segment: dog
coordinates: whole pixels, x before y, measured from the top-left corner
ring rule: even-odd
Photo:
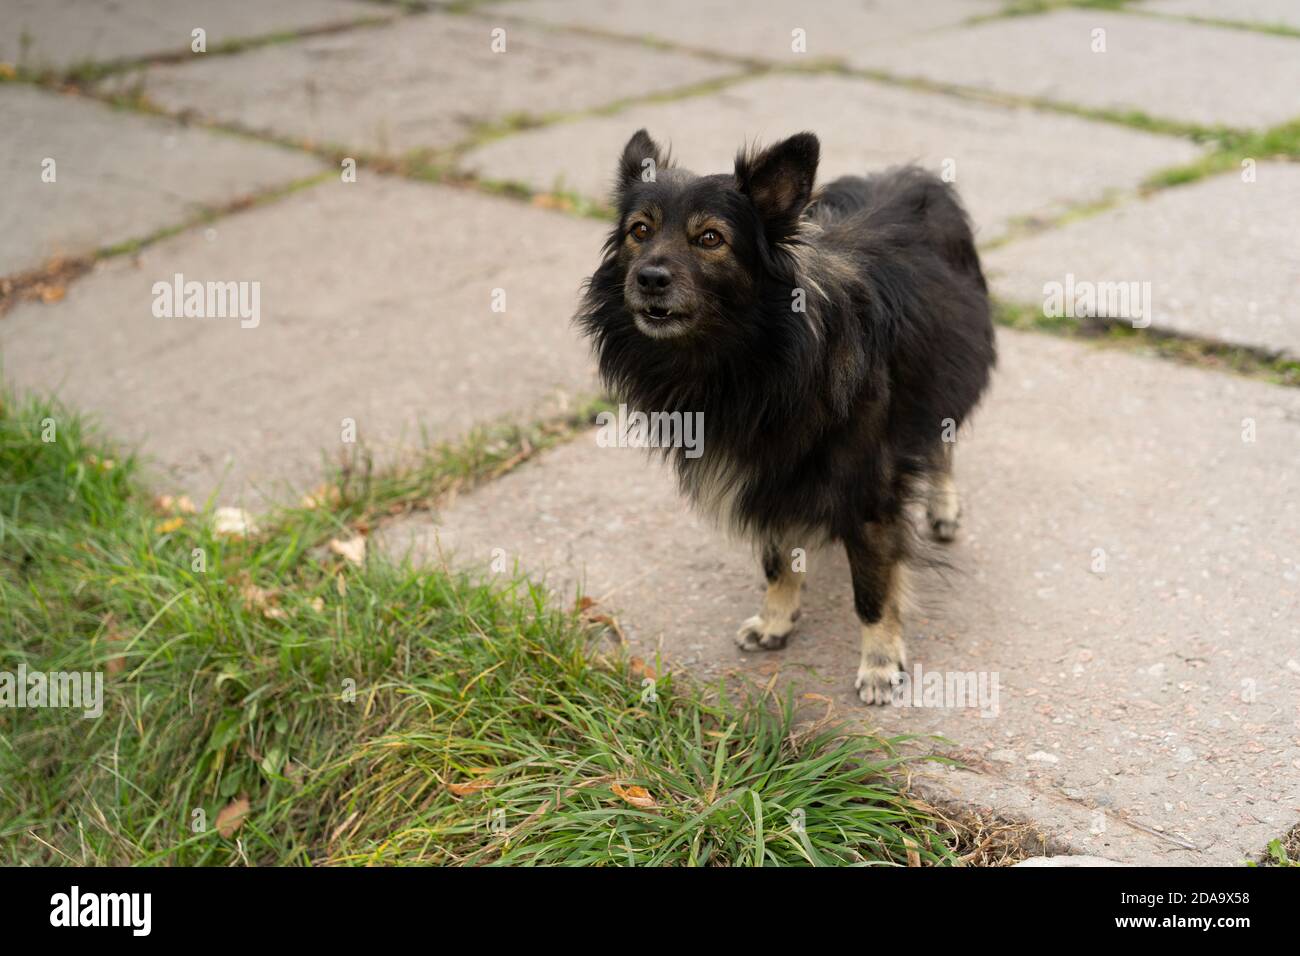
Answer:
[[[996,357],[990,302],[967,215],[952,187],[914,165],[839,179],[814,190],[821,145],[814,133],[801,132],[771,146],[740,150],[731,173],[700,176],[677,166],[643,128],[628,140],[618,165],[614,199],[618,219],[595,273],[586,281],[576,323],[593,344],[602,379],[612,393],[638,409],[703,415],[704,441],[693,458],[669,448],[680,487],[695,506],[757,544],[767,588],[759,613],[742,623],[735,640],[742,652],[783,648],[800,615],[802,572],[791,558],[810,546],[837,541],[846,549],[862,643],[854,688],[864,704],[887,703],[906,661],[902,624],[907,561],[917,551],[905,506],[924,495],[930,533],[941,542],[954,539],[961,507],[953,477],[954,438],[985,391]]]

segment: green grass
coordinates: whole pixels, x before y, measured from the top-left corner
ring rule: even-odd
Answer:
[[[1300,860],[1292,858],[1281,840],[1275,839],[1268,844],[1266,865],[1282,867],[1300,867]]]
[[[77,418],[52,403],[6,398],[0,421],[0,671],[101,671],[106,679],[103,717],[55,708],[0,708],[0,864],[476,864],[515,863],[712,865],[953,862],[952,834],[900,791],[902,739],[880,740],[796,713],[818,705],[778,698],[767,688],[706,688],[624,656],[591,624],[515,574],[495,583],[384,561],[375,553],[359,568],[321,546],[371,526],[381,515],[432,504],[439,493],[487,479],[570,433],[585,410],[564,422],[483,431],[459,446],[441,446],[407,467],[380,475],[359,459],[334,476],[328,507],[288,509],[263,517],[249,538],[218,537],[204,514],[171,513],[142,487],[134,458],[93,438]],[[243,825],[226,836],[217,831],[218,813],[247,799]],[[41,440],[51,419],[55,441]]]
[[[1149,176],[1144,184],[1149,188],[1165,188],[1193,182],[1208,176],[1232,170],[1242,172],[1244,160],[1265,161],[1271,159],[1289,161],[1300,159],[1300,119],[1261,131],[1225,131],[1216,137],[1214,149],[1191,163],[1165,169]]]
[[[1097,320],[1045,315],[1041,306],[999,301],[994,304],[994,319],[1000,325],[1017,330],[1043,333],[1090,342],[1102,347],[1120,348],[1170,360],[1186,365],[1226,372],[1283,386],[1300,387],[1300,361],[1265,353],[1257,349],[1183,336],[1153,328],[1136,328],[1119,321]]]

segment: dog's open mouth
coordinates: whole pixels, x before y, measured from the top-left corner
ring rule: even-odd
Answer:
[[[678,309],[662,306],[645,306],[635,311],[634,318],[637,328],[646,336],[657,339],[674,338],[687,332],[690,326],[689,315]]]

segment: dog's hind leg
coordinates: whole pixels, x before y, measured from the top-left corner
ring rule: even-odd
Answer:
[[[960,512],[960,501],[953,474],[953,463],[955,443],[944,441],[933,456],[933,465],[930,473],[927,506],[927,519],[933,538],[943,542],[951,542],[955,539]]]
[[[737,646],[744,651],[780,649],[784,646],[800,615],[800,604],[804,573],[796,569],[790,552],[775,541],[768,541],[762,547],[762,564],[767,583],[767,589],[760,613],[746,620],[737,632],[735,639]]]
[[[865,525],[861,533],[845,540],[852,578],[855,608],[861,624],[861,654],[855,684],[861,701],[868,704],[891,703],[896,676],[907,662],[902,627],[902,613],[905,595],[904,530],[902,523],[896,518]]]

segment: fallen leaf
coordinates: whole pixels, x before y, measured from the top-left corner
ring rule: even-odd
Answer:
[[[632,675],[639,679],[649,678],[654,679],[657,677],[655,670],[648,665],[641,657],[632,657],[629,663],[629,670]]]
[[[196,509],[191,499],[187,496],[160,495],[155,497],[153,504],[156,511],[165,514],[173,514],[192,515],[196,513]]]
[[[315,509],[327,505],[337,505],[341,499],[338,486],[322,484],[301,498],[301,506],[308,509]]]
[[[626,637],[617,620],[611,615],[591,611],[598,604],[594,599],[584,596],[577,601],[576,608],[581,619],[589,623],[601,625],[609,629],[620,643],[626,643]]]
[[[217,831],[223,838],[230,839],[243,824],[251,805],[247,797],[242,796],[223,807],[218,813],[215,823]]]
[[[256,525],[251,515],[242,508],[232,507],[221,507],[216,509],[213,515],[213,529],[216,534],[237,537],[243,537],[256,533]]]
[[[9,79],[13,79],[16,75],[16,69],[13,64],[7,63],[0,63],[0,78]]]
[[[920,854],[917,851],[917,843],[909,837],[903,835],[903,839],[907,860],[908,867],[917,867],[921,866]]]
[[[447,788],[454,796],[461,797],[490,788],[496,785],[496,781],[483,777],[464,783],[447,784]]]
[[[342,557],[350,563],[359,566],[365,563],[366,551],[366,539],[359,534],[345,541],[333,538],[329,543],[329,548],[331,552]]]
[[[158,523],[155,527],[156,534],[168,534],[177,530],[184,526],[184,518],[178,516]]]
[[[658,806],[654,798],[644,787],[634,785],[625,788],[616,783],[611,785],[612,791],[626,802],[634,806],[645,809],[652,809]]]
[[[283,608],[279,607],[280,592],[273,589],[266,589],[249,582],[241,585],[240,592],[246,610],[259,613],[265,618],[279,620],[287,619],[289,615]]]
[[[56,286],[46,285],[41,287],[40,294],[41,301],[46,304],[51,304],[60,301],[65,297],[66,291],[65,287],[61,286]]]

